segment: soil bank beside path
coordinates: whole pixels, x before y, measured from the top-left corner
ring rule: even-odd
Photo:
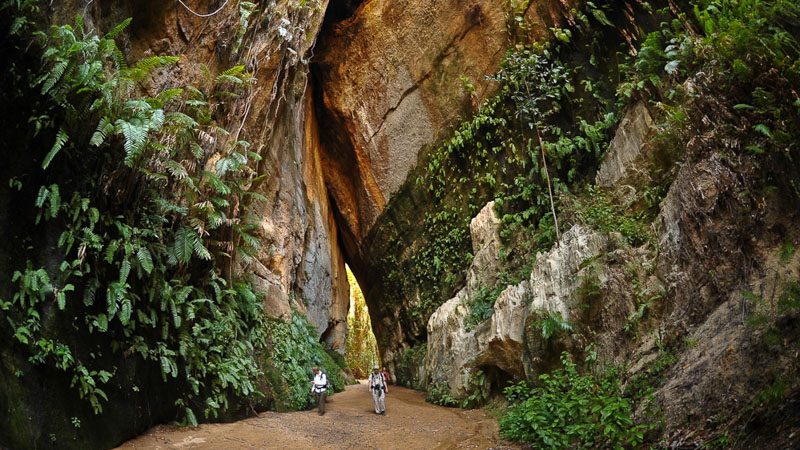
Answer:
[[[319,416],[316,410],[286,413],[266,412],[255,417],[228,424],[204,424],[196,428],[184,428],[168,425],[157,426],[146,433],[122,445],[119,449],[262,449],[266,448],[299,449],[465,449],[508,448],[507,443],[501,444],[496,420],[481,410],[464,410],[442,407],[426,403],[423,393],[391,385],[386,400],[386,416],[374,415],[372,399],[366,384],[347,386],[345,391],[334,395],[328,401],[325,415]]]

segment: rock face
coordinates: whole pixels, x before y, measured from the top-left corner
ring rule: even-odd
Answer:
[[[606,252],[610,242],[608,237],[577,225],[563,235],[559,246],[546,253],[537,256],[530,278],[516,285],[508,286],[500,293],[494,304],[492,316],[472,330],[465,328],[465,320],[470,313],[471,305],[481,287],[494,286],[496,274],[500,269],[497,257],[499,220],[494,215],[493,202],[486,205],[470,225],[475,259],[467,277],[467,286],[452,299],[443,304],[430,318],[427,325],[428,343],[423,380],[428,384],[446,382],[455,398],[465,398],[469,393],[469,382],[473,372],[479,370],[495,373],[494,388],[501,389],[496,383],[513,378],[518,379],[533,375],[534,367],[530,362],[540,358],[535,349],[529,348],[530,334],[541,332],[528,326],[540,316],[557,312],[565,320],[575,320],[580,301],[576,292],[581,279],[589,269],[581,264]],[[498,378],[499,373],[507,376]]]
[[[617,130],[606,155],[596,175],[596,185],[607,188],[617,185],[624,178],[631,178],[635,175],[629,172],[642,173],[633,162],[645,160],[646,152],[649,146],[648,139],[654,131],[652,117],[644,102],[640,101],[628,108],[618,126]]]
[[[735,139],[719,139],[725,118],[709,112],[717,110],[700,97],[694,108],[702,122],[684,150],[684,163],[673,167],[671,183],[653,223],[653,243],[632,248],[614,236],[601,234],[582,226],[574,226],[549,253],[537,255],[530,279],[504,289],[496,300],[491,317],[470,331],[464,326],[483,273],[490,272],[478,244],[475,249],[477,267],[471,267],[466,287],[436,311],[428,323],[428,346],[423,375],[426,384],[447,383],[454,398],[465,398],[479,388],[471,384],[472,374],[480,369],[495,391],[507,381],[534,375],[550,366],[547,360],[565,350],[580,357],[590,342],[602,361],[628,365],[628,377],[639,376],[658,387],[655,395],[664,414],[666,429],[674,442],[695,443],[694,433],[713,434],[726,427],[747,425],[745,441],[761,448],[785,447],[800,427],[795,417],[798,401],[800,367],[796,359],[800,319],[796,308],[787,307],[790,298],[800,298],[800,257],[791,243],[799,241],[796,196],[785,183],[761,192],[759,173],[769,167],[774,171],[787,170],[781,157],[763,160],[732,151],[740,145]],[[651,152],[650,115],[641,103],[627,110],[597,177],[597,184],[617,193],[626,185],[635,191],[644,189],[659,169],[659,156]],[[572,324],[572,330],[554,341],[543,339],[537,324],[542,311],[557,311]],[[472,227],[474,244],[488,241],[493,232],[475,233],[477,223],[489,223],[476,218]]]
[[[267,313],[274,317],[287,317],[294,306],[305,312],[330,345],[340,352],[344,350],[348,290],[343,258],[338,243],[337,229],[324,181],[320,141],[309,77],[309,62],[327,7],[327,1],[299,7],[288,1],[278,1],[255,10],[249,20],[247,37],[238,36],[241,26],[239,9],[230,5],[209,18],[198,17],[180,4],[141,0],[116,4],[89,4],[86,9],[80,2],[65,2],[52,11],[53,22],[70,22],[79,9],[87,18],[89,26],[105,31],[128,17],[133,18],[129,33],[120,37],[129,58],[135,60],[155,54],[181,55],[178,65],[155,73],[151,88],[155,92],[166,87],[208,83],[203,66],[214,75],[236,64],[244,64],[257,80],[246,94],[230,104],[227,116],[220,119],[220,124],[238,132],[263,159],[255,170],[266,177],[253,188],[266,197],[266,201],[256,201],[251,206],[253,214],[261,218],[260,233],[262,250],[253,264],[235,269],[253,276],[256,287],[266,294]],[[217,9],[204,2],[194,2],[190,5],[196,13]]]
[[[349,251],[354,259],[359,253],[358,246],[369,232],[390,197],[402,185],[422,150],[444,136],[459,116],[466,114],[497,87],[484,76],[495,72],[510,43],[509,37],[514,30],[509,27],[510,4],[502,2],[482,2],[471,0],[403,0],[399,1],[377,0],[363,3],[350,18],[328,24],[315,53],[316,73],[325,128],[327,180],[329,188],[343,220],[342,228],[354,245]],[[523,13],[531,24],[531,34],[544,34],[548,27],[558,25],[571,2],[533,2]]]

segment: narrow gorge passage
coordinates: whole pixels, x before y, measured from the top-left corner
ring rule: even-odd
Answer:
[[[212,449],[314,448],[319,449],[369,448],[376,449],[406,449],[501,448],[497,446],[499,440],[496,420],[481,410],[463,410],[436,406],[425,402],[423,393],[391,385],[387,399],[387,416],[378,416],[373,413],[371,397],[364,382],[351,386],[330,398],[325,416],[318,416],[314,410],[288,413],[264,412],[255,417],[229,424],[204,424],[196,428],[183,428],[165,425],[157,426],[141,436],[122,445],[119,449],[175,449],[179,448]]]

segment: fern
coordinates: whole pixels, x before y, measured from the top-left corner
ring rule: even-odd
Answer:
[[[132,304],[130,300],[126,298],[122,301],[119,312],[119,320],[122,325],[127,325],[129,324],[133,308]]]
[[[178,231],[175,236],[174,249],[173,254],[178,263],[184,264],[189,262],[194,248],[194,237],[196,234],[193,230],[187,227],[181,227]]]
[[[125,30],[132,22],[132,18],[127,18],[113,28],[107,33],[103,37],[104,40],[108,40],[113,42],[113,40],[117,38],[121,32]]]
[[[136,254],[139,265],[148,275],[153,271],[154,267],[151,254],[149,250],[145,247],[139,247]]]
[[[132,67],[123,71],[122,72],[122,76],[129,78],[134,81],[141,81],[151,74],[156,69],[174,64],[179,61],[179,57],[175,56],[150,56],[139,61]]]
[[[183,401],[206,404],[205,414],[214,415],[229,404],[228,395],[249,396],[256,390],[253,381],[258,372],[252,351],[263,344],[264,330],[258,310],[260,301],[249,284],[230,288],[225,280],[218,278],[213,252],[238,250],[249,255],[258,243],[249,228],[227,218],[233,196],[243,202],[253,173],[247,164],[255,158],[244,141],[227,143],[230,133],[213,122],[223,104],[220,89],[207,94],[193,87],[166,89],[154,97],[139,96],[150,88],[138,83],[154,70],[178,62],[176,57],[151,57],[128,66],[114,39],[131,23],[128,19],[102,37],[85,33],[79,19],[74,26],[51,27],[42,54],[42,73],[33,76],[29,84],[42,90],[58,111],[36,111],[40,128],[53,116],[64,121],[55,125],[56,142],[44,158],[44,169],[69,145],[77,162],[73,201],[63,203],[58,185],[41,187],[35,202],[40,216],[48,218],[63,214],[56,226],[64,226],[57,243],[66,256],[59,267],[56,290],[43,268],[14,273],[11,280],[19,288],[12,302],[1,302],[19,342],[30,346],[34,357],[46,362],[53,350],[41,350],[40,304],[52,299],[65,319],[88,324],[92,333],[104,333],[113,352],[121,350],[161,364],[165,376],[178,377],[180,367]],[[97,387],[113,374],[82,365],[77,356],[58,361],[59,367],[72,373],[75,387],[98,413],[107,395]],[[239,89],[253,78],[240,66],[225,71],[218,81]],[[209,154],[221,151],[224,156],[215,170],[204,172]],[[72,286],[80,286],[83,303],[69,303]],[[88,200],[106,192],[113,192],[95,206]],[[226,226],[235,226],[236,242],[229,242]],[[93,355],[80,354],[85,364],[100,363]],[[61,344],[66,352],[77,350],[51,340],[53,348]],[[30,311],[30,324],[17,321]],[[97,301],[97,292],[105,293],[105,299]],[[186,411],[188,423],[194,420]]]
[[[52,218],[56,217],[61,206],[61,202],[60,191],[58,184],[53,184],[50,186],[49,205],[50,205],[49,212],[49,218]]]
[[[173,160],[169,160],[164,163],[166,170],[176,179],[179,180],[183,180],[188,178],[188,173],[185,167],[180,163]]]
[[[192,238],[192,244],[193,250],[197,257],[203,260],[211,260],[212,256],[208,250],[203,244],[202,240],[198,234],[193,230],[190,231],[193,233]]]
[[[42,168],[47,169],[54,158],[58,153],[65,145],[69,139],[68,135],[64,128],[60,128],[56,136],[55,141],[51,149],[47,154],[44,159],[42,163]]]
[[[131,270],[131,265],[130,260],[124,259],[120,265],[119,276],[119,283],[126,283]]]
[[[536,322],[541,330],[542,336],[545,340],[548,340],[554,336],[563,332],[568,332],[573,330],[572,324],[563,318],[560,312],[556,311],[551,311],[546,313],[545,317]]]
[[[95,277],[84,287],[83,297],[83,301],[84,305],[88,307],[93,305],[96,297],[96,293],[98,286],[99,288],[99,283]]]
[[[158,106],[163,108],[165,106],[171,101],[181,96],[184,92],[184,88],[170,88],[162,91],[155,97],[158,102]],[[188,117],[184,113],[183,116]]]
[[[114,124],[111,123],[107,117],[102,117],[96,129],[90,140],[90,145],[98,147],[102,145],[106,140],[109,134],[111,134],[114,130]]]

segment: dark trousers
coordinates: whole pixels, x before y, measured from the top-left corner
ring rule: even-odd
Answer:
[[[324,392],[315,393],[316,398],[317,402],[318,412],[319,415],[323,415],[325,412],[326,395],[326,391],[322,391]]]

